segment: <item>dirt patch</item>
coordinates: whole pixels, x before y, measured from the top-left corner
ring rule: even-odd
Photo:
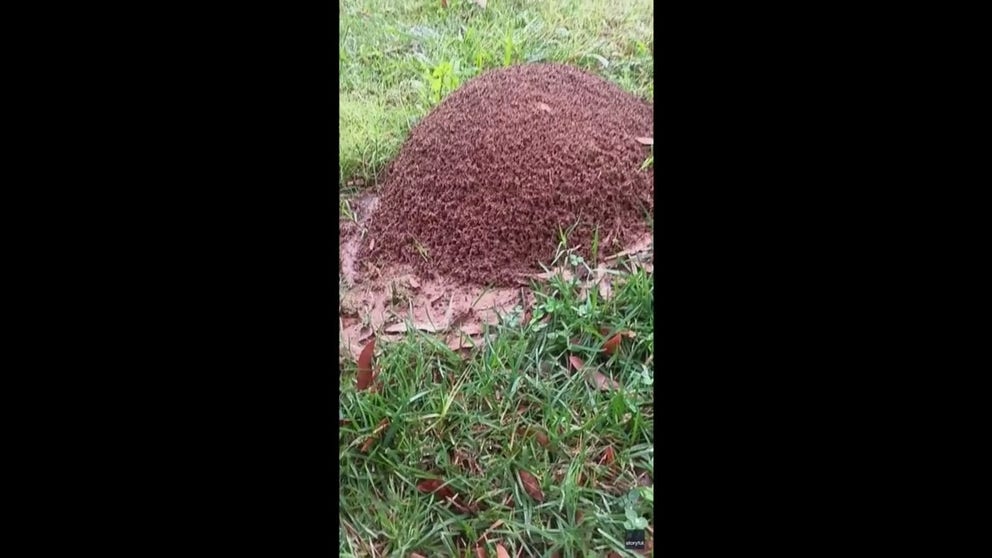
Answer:
[[[613,254],[646,231],[645,217],[654,214],[653,167],[641,168],[651,151],[643,140],[653,135],[653,107],[601,78],[559,64],[526,64],[488,72],[466,83],[419,123],[385,173],[380,204],[370,217],[367,236],[359,243],[359,260],[376,268],[401,264],[423,275],[440,276],[466,283],[513,286],[521,276],[540,270],[539,263],[552,261],[559,246],[559,233],[572,227],[568,244],[589,260],[596,234],[601,255]]]

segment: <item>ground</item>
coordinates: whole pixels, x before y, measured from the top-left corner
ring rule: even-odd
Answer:
[[[622,544],[626,528],[646,524],[649,538],[653,532],[653,324],[653,275],[650,266],[629,264],[607,289],[584,289],[580,279],[558,277],[537,285],[533,307],[518,307],[485,333],[485,346],[477,350],[454,350],[427,332],[412,331],[400,341],[379,342],[371,350],[371,368],[377,373],[369,388],[358,389],[359,365],[348,357],[341,363],[340,494],[339,553],[343,556],[459,556],[478,547],[496,557],[499,544],[513,556],[584,556],[629,555]],[[634,94],[653,102],[653,2],[641,0],[534,2],[490,0],[484,9],[469,1],[441,0],[344,1],[339,2],[340,145],[339,191],[341,219],[349,219],[354,196],[369,186],[401,146],[411,127],[458,85],[487,69],[521,61],[566,62],[609,79]],[[576,278],[598,265],[563,253],[562,261]]]

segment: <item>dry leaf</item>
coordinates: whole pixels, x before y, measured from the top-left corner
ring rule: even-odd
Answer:
[[[360,391],[367,389],[372,382],[373,376],[371,363],[375,344],[375,337],[363,348],[358,360],[357,389]]]
[[[509,558],[510,555],[503,545],[499,543],[496,543],[497,558]]]
[[[381,433],[389,427],[389,418],[384,418],[379,423],[365,442],[360,450],[363,453],[367,453],[371,446],[378,438]]]
[[[476,558],[487,558],[487,553],[484,547],[481,544],[476,546],[475,550],[475,554]]]
[[[637,142],[642,144],[645,145],[653,145],[653,138],[649,137],[639,137],[635,138]]]
[[[547,435],[544,432],[538,431],[534,434],[537,441],[541,446],[546,448],[549,444],[549,440]]]
[[[542,102],[538,102],[537,105],[538,108],[546,112],[550,112],[551,110],[550,106]]]
[[[425,556],[416,552],[414,552],[410,554],[409,558],[426,558]]]
[[[592,373],[590,377],[597,388],[598,389],[604,391],[619,389],[619,384],[615,381],[597,370]]]
[[[569,356],[569,361],[573,368],[577,371],[581,370],[584,366],[584,362],[577,357],[573,356]]]
[[[604,452],[603,451],[603,456],[600,461],[601,464],[605,464],[607,465],[612,464],[615,460],[615,453],[612,446],[608,446]]]
[[[487,7],[487,0],[469,0],[473,3],[479,6],[484,9]]]
[[[442,8],[447,8],[448,6],[447,0],[441,0],[441,4]]]
[[[440,327],[436,327],[428,323],[412,323],[411,325],[413,329],[433,333],[444,331],[447,328]],[[383,332],[390,333],[404,333],[410,329],[405,322],[402,323],[394,324],[384,328]]]
[[[362,453],[367,453],[375,441],[375,438],[371,437],[369,437],[363,444],[360,449],[361,454]]]
[[[603,346],[603,351],[608,355],[612,355],[616,351],[620,344],[621,340],[621,335],[617,334],[605,342]]]
[[[525,470],[519,470],[519,477],[526,492],[535,500],[539,502],[543,502],[544,496],[537,479],[531,474]]]
[[[442,486],[444,481],[437,479],[428,479],[421,482],[417,485],[418,490],[423,493],[435,493],[440,497],[446,499],[450,497],[453,498],[455,495],[448,486]]]

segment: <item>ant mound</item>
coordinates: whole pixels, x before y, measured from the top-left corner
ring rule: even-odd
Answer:
[[[486,72],[451,94],[413,129],[410,136],[386,171],[376,211],[370,216],[367,235],[361,249],[364,263],[407,265],[425,276],[443,276],[465,283],[507,286],[541,270],[540,263],[551,263],[565,234],[570,247],[588,259],[613,254],[647,230],[646,218],[653,216],[653,167],[642,168],[651,151],[645,139],[653,135],[653,107],[602,79],[569,66],[554,64],[527,64]]]

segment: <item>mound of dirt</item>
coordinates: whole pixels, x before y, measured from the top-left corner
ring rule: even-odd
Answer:
[[[646,230],[645,217],[653,214],[653,167],[640,169],[651,151],[642,138],[653,136],[653,107],[602,79],[568,66],[553,64],[527,64],[491,71],[471,80],[449,96],[412,130],[411,135],[385,173],[378,205],[371,217],[358,259],[364,265],[408,265],[426,276],[438,275],[473,284],[509,285],[540,269],[538,262],[548,263],[554,258],[562,230],[573,227],[568,244],[590,258],[594,231],[598,231],[600,256],[612,254]]]

